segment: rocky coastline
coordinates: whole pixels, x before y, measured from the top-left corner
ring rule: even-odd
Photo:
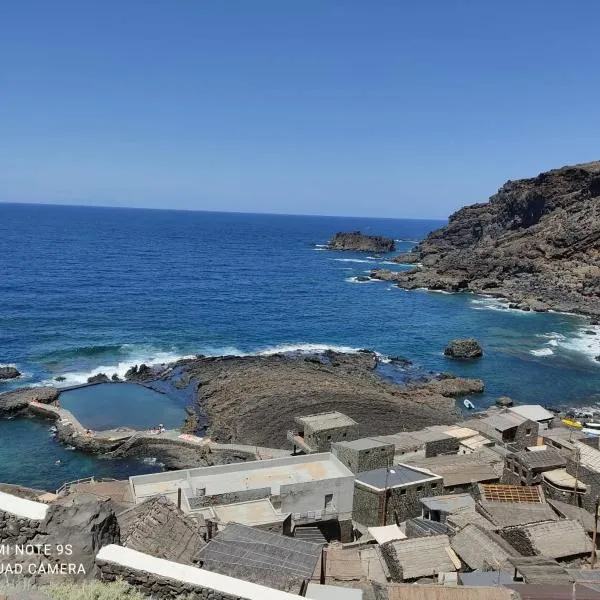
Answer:
[[[370,435],[415,430],[431,425],[456,423],[462,415],[455,405],[455,397],[483,392],[483,381],[431,373],[407,378],[403,384],[394,383],[380,373],[381,358],[374,352],[362,351],[354,354],[327,352],[307,355],[298,353],[251,356],[196,357],[171,364],[148,367],[142,365],[130,371],[127,380],[133,383],[152,386],[153,382],[168,382],[176,386],[189,386],[192,405],[187,411],[188,417],[180,432],[159,436],[126,428],[89,433],[70,412],[56,406],[61,391],[52,387],[26,388],[0,394],[0,417],[34,414],[54,420],[57,440],[84,452],[114,458],[155,458],[169,469],[212,465],[256,459],[258,450],[287,449],[286,432],[293,428],[295,416],[335,410],[342,411],[361,423],[361,434]],[[178,437],[185,427],[185,433],[197,434],[211,440],[210,446],[197,445],[202,438],[187,440]],[[395,363],[409,373],[413,363],[398,358]],[[208,429],[202,428],[198,414],[208,419]]]
[[[402,272],[373,270],[370,277],[392,282],[405,289],[423,288],[453,292],[468,291],[506,299],[512,308],[536,311],[552,310],[598,317],[600,312],[600,161],[558,168],[533,178],[507,182],[487,203],[464,207],[450,217],[448,225],[431,233],[409,253],[394,257],[395,263],[416,264],[415,268]]]
[[[385,253],[395,251],[395,243],[393,239],[382,236],[370,235],[364,234],[358,231],[352,232],[339,232],[334,235],[327,245],[327,249],[331,250],[364,252]]]

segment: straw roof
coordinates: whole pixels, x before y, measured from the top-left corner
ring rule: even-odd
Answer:
[[[452,541],[452,548],[467,566],[472,569],[479,569],[483,570],[494,569],[498,570],[509,566],[508,557],[518,553],[507,545],[504,541],[492,532],[482,530],[474,525],[468,525],[455,535]]]
[[[190,565],[193,557],[197,551],[205,545],[199,529],[198,523],[179,509],[169,500],[162,496],[156,496],[119,514],[117,518],[121,529],[121,545],[160,558]]]

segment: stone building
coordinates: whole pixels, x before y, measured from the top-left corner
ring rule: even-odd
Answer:
[[[354,491],[354,499],[353,518],[361,524],[369,526],[384,525],[404,521],[412,517],[421,516],[422,507],[420,502],[422,498],[443,494],[443,478],[428,471],[407,465],[401,464],[390,468],[382,468],[360,473],[356,477]]]
[[[444,523],[448,516],[463,509],[475,509],[475,501],[470,494],[453,494],[451,495],[443,495],[423,498],[421,499],[422,509],[422,514],[423,518]]]
[[[372,470],[384,467],[391,467],[394,462],[395,446],[390,443],[386,443],[373,438],[363,438],[353,441],[335,442],[332,446],[332,453],[347,467],[354,473],[358,473]]]
[[[537,440],[539,431],[539,423],[505,409],[503,410],[490,410],[487,417],[481,419],[477,418],[471,419],[462,423],[466,427],[477,430],[483,435],[508,448],[513,451],[517,451],[537,444]]]
[[[579,502],[582,507],[591,512],[595,510],[594,506],[596,498],[600,495],[600,451],[578,441],[573,443],[575,447],[574,452],[567,460],[566,470],[578,483],[581,482],[586,486],[585,494],[579,494]]]
[[[538,404],[528,404],[526,405],[519,405],[508,408],[508,411],[534,421],[538,423],[540,432],[553,427],[558,420],[555,414]]]
[[[298,450],[305,453],[329,452],[333,442],[358,440],[359,432],[359,426],[353,419],[337,411],[333,411],[302,417],[295,417],[297,431],[288,431],[287,437],[293,446],[294,454]]]
[[[523,450],[516,453],[511,453],[506,456],[502,482],[508,484],[528,486],[542,484],[544,472],[562,468],[566,465],[566,459],[555,449],[549,447],[545,449]]]

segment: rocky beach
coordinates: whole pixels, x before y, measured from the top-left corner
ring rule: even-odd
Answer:
[[[448,225],[431,233],[410,252],[397,256],[394,260],[400,263],[420,263],[414,269],[404,272],[376,269],[371,273],[372,277],[393,282],[405,289],[424,288],[449,291],[468,291],[504,298],[510,301],[512,307],[524,310],[543,311],[551,310],[583,314],[596,318],[600,315],[600,161],[552,169],[533,178],[507,182],[488,202],[465,207],[450,216]]]

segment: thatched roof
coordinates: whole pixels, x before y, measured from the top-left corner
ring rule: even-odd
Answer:
[[[594,516],[586,510],[575,505],[556,500],[548,500],[548,502],[560,516],[579,522],[587,532],[593,532],[594,526]]]
[[[222,530],[203,548],[198,552],[194,560],[201,568],[251,582],[286,591],[298,593],[304,580],[310,580],[321,555],[322,545],[308,542],[235,523],[231,523]]]
[[[121,530],[121,542],[123,546],[160,558],[191,565],[193,557],[205,544],[196,521],[184,513],[168,499],[162,496],[156,496],[118,515],[118,519]]]
[[[512,557],[508,559],[511,564],[523,578],[525,583],[534,584],[553,584],[568,583],[573,581],[573,577],[570,576],[566,569],[561,566],[556,560],[543,556],[533,556],[529,557]]]
[[[492,569],[496,570],[505,568],[510,565],[507,557],[519,554],[507,545],[508,544],[492,532],[481,529],[474,525],[468,525],[455,535],[451,544],[453,549],[456,553],[469,568],[485,570]]]
[[[545,521],[558,520],[557,516],[548,504],[529,503],[515,502],[517,503],[499,502],[482,502],[477,506],[477,510],[487,519],[492,522],[496,529],[501,529]]]

